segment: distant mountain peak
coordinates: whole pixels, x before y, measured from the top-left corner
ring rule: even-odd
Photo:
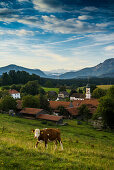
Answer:
[[[106,78],[106,74],[109,78],[111,74],[111,78],[112,76],[113,71],[114,73],[114,58],[111,58],[104,61],[104,62],[97,65],[93,67],[85,68],[78,71],[65,73],[60,76],[61,79],[66,79],[79,78],[94,77],[99,77],[105,75]]]
[[[13,64],[11,64],[0,68],[0,75],[1,75],[5,72],[9,72],[10,70],[21,71],[25,71],[29,73],[30,74],[35,74],[40,76],[41,77],[46,77],[47,79],[47,76],[44,72],[39,69],[31,69],[20,66]]]

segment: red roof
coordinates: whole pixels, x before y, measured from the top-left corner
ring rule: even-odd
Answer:
[[[57,116],[46,114],[41,114],[37,116],[37,119],[49,120],[54,121],[58,121],[64,117],[60,116]]]
[[[78,115],[78,111],[77,107],[70,107],[72,108],[67,108],[67,111],[72,115],[74,115],[72,116]]]
[[[93,99],[88,99],[82,100],[81,104],[90,104],[97,107],[99,103],[97,99],[95,99],[91,98]]]
[[[24,109],[20,111],[20,113],[25,114],[32,114],[36,115],[36,114],[41,112],[42,110],[43,112],[43,109],[31,108],[24,108]]]
[[[50,105],[50,106],[52,109],[56,109],[60,106],[64,106],[66,108],[70,106],[70,102],[60,101],[49,101]]]
[[[10,89],[9,92],[11,94],[15,94],[19,93],[19,92],[13,89]]]

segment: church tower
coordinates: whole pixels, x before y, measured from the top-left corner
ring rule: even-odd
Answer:
[[[90,85],[88,83],[86,86],[86,99],[90,99],[91,97],[90,89]]]

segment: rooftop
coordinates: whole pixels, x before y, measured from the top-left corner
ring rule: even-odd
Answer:
[[[14,89],[10,89],[9,92],[9,94],[14,94],[21,93],[19,92]]]
[[[52,109],[56,109],[60,106],[64,106],[66,108],[70,106],[70,102],[60,101],[49,101],[50,105],[50,106]]]
[[[83,98],[85,98],[85,94],[81,93],[73,93],[70,97]]]
[[[43,109],[31,108],[25,108],[21,110],[20,113],[25,114],[31,114],[35,115],[41,112],[42,110],[43,112]]]
[[[37,119],[49,120],[54,121],[58,121],[64,117],[60,116],[57,116],[46,114],[41,114],[37,116]]]
[[[78,115],[78,111],[77,107],[73,107],[71,108],[67,108],[67,111],[73,116]]]

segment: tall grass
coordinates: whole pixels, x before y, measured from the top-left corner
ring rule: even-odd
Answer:
[[[57,126],[54,124],[50,127],[60,128],[64,149],[62,152],[60,145],[55,151],[55,147],[54,142],[48,143],[48,149],[45,150],[44,143],[40,143],[37,149],[35,149],[36,138],[35,140],[33,135],[31,130],[35,128],[41,128],[39,129],[45,128],[50,126],[48,125],[43,125],[40,121],[36,120],[32,120],[24,119],[13,117],[7,116],[9,115],[0,114],[0,169],[80,169],[102,169],[106,169],[113,170],[114,164],[114,134],[111,132],[105,132],[97,131],[90,126],[83,123],[83,125],[77,125],[76,120],[67,120],[69,126]]]

